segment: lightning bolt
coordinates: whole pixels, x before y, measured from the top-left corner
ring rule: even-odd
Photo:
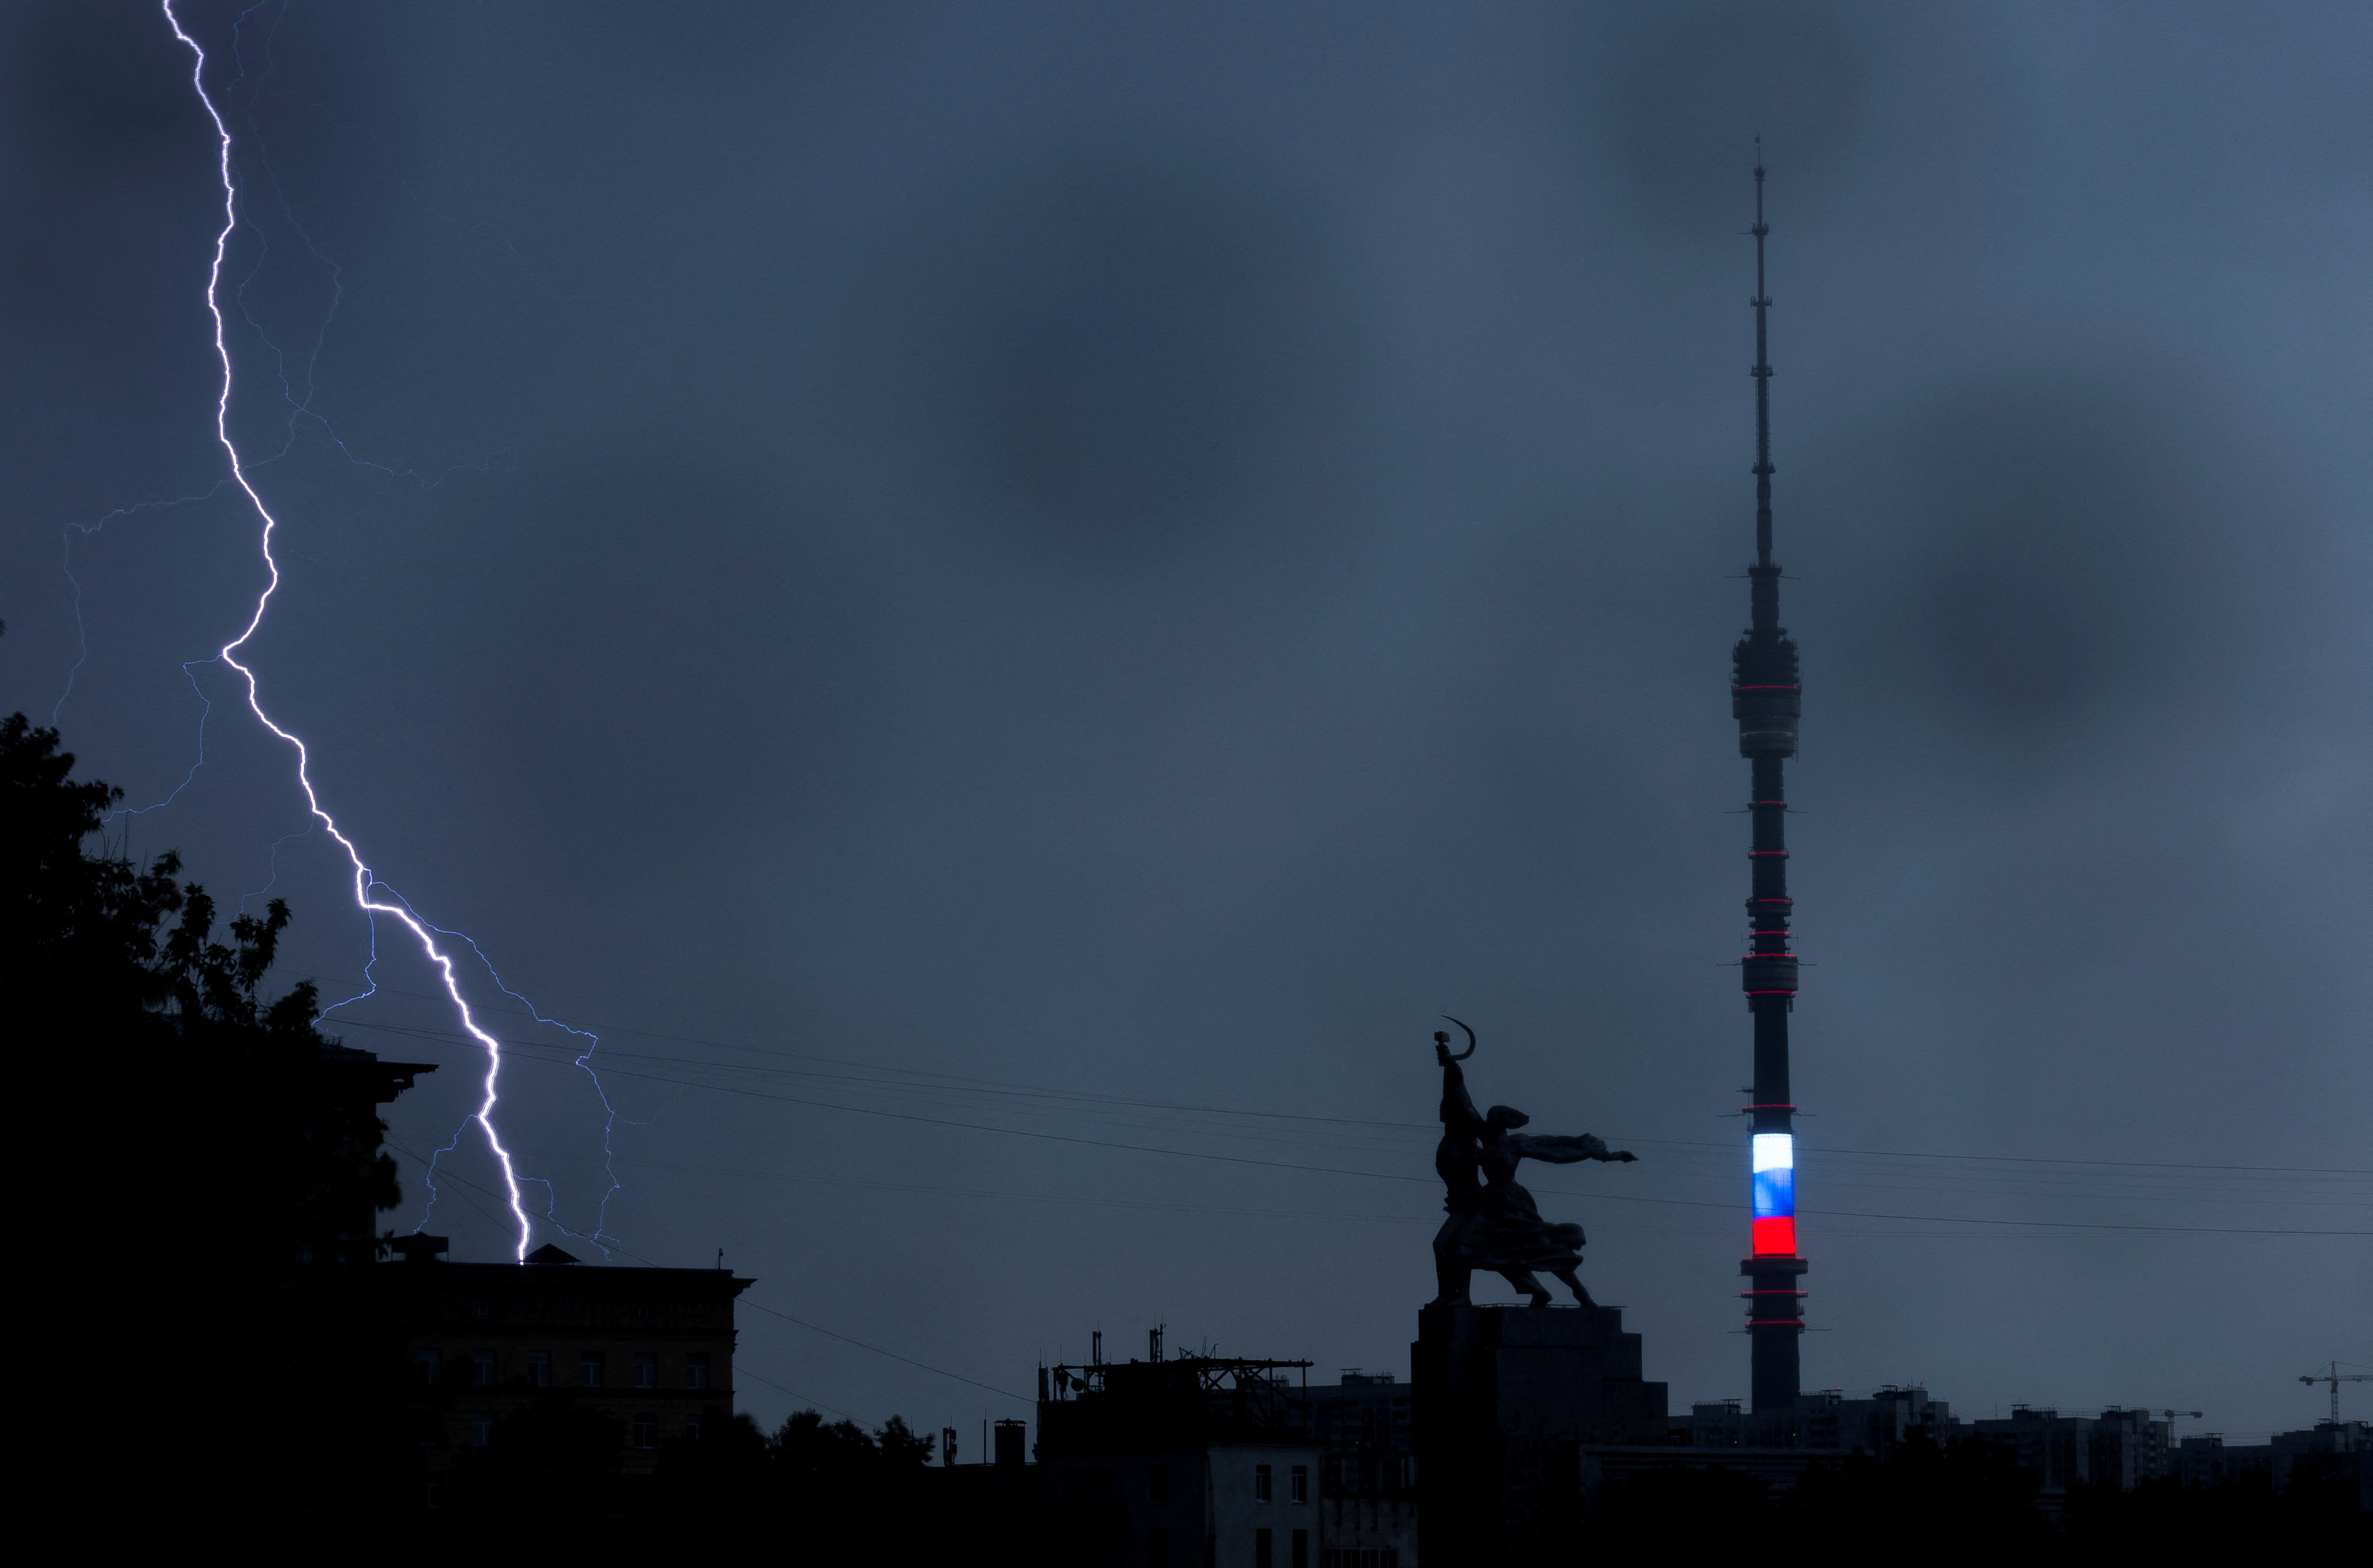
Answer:
[[[503,1061],[501,1042],[481,1024],[462,989],[455,954],[438,940],[451,937],[467,945],[504,993],[524,1003],[499,977],[473,940],[429,924],[396,892],[376,879],[356,844],[323,805],[310,774],[310,755],[304,740],[275,720],[262,702],[257,673],[238,656],[258,631],[282,579],[272,544],[279,522],[256,488],[228,425],[234,377],[220,293],[228,244],[239,221],[231,131],[204,83],[208,55],[176,16],[174,0],[160,0],[163,15],[175,36],[193,54],[193,87],[217,134],[219,175],[225,196],[225,223],[215,242],[205,297],[221,377],[215,427],[234,483],[254,509],[262,524],[260,545],[268,578],[246,626],[208,661],[218,661],[236,673],[244,685],[247,706],[263,727],[295,753],[298,778],[310,818],[343,850],[351,865],[356,903],[372,927],[372,966],[378,962],[378,920],[383,916],[410,933],[435,969],[465,1032],[485,1052],[486,1065],[480,1102],[438,1157],[450,1152],[473,1132],[483,1137],[501,1172],[505,1197],[518,1233],[514,1256],[523,1260],[532,1236],[532,1221],[522,1198],[522,1183],[552,1184],[541,1177],[522,1176],[496,1124]],[[618,1118],[604,1093],[602,1100],[610,1119],[604,1129],[605,1166],[609,1165],[611,1134]],[[530,1015],[599,1046],[597,1037],[544,1017],[530,1006]],[[589,1049],[576,1061],[602,1090]],[[377,991],[374,979],[370,989],[323,1011],[346,1006]],[[427,1182],[434,1206],[436,1164],[432,1159]],[[614,1170],[601,1212],[618,1188]],[[598,1222],[590,1240],[606,1243]]]

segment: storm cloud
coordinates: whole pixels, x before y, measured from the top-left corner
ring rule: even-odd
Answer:
[[[1811,1386],[1924,1380],[1955,1406],[2180,1404],[2235,1435],[2311,1421],[2295,1374],[2334,1355],[2369,1362],[2363,890],[2367,781],[2367,20],[2361,6],[193,6],[238,139],[231,426],[280,520],[285,587],[253,648],[268,702],[314,745],[317,781],[387,883],[476,943],[544,1014],[602,1036],[601,1086],[482,973],[473,992],[518,1040],[504,1116],[559,1224],[657,1262],[755,1273],[749,1300],[1012,1391],[1096,1328],[1338,1365],[1399,1367],[1429,1288],[1431,1032],[1446,1011],[1478,1026],[1477,1094],[1638,1149],[1640,1164],[1539,1184],[1679,1402],[1745,1392],[1738,1302],[1748,1021],[1736,992],[1747,783],[1724,691],[1752,544],[1752,138],[1769,162],[1779,557],[1806,679],[1791,871],[1807,965],[1795,1020]],[[221,200],[187,58],[151,7],[21,6],[6,23],[10,501],[0,690],[152,813],[125,821],[134,853],[175,846],[226,902],[269,887],[296,907],[287,975],[355,994],[373,949],[277,746],[238,715],[213,654],[263,583],[253,514],[222,486],[204,288]],[[753,1311],[742,1318],[743,1402],[770,1422],[801,1403],[961,1428],[1019,1406]],[[351,1043],[441,1068],[392,1109],[412,1223],[477,1075],[420,962],[380,932],[379,995],[333,1015]],[[491,1162],[464,1139],[430,1223],[466,1258],[507,1255]],[[227,1223],[238,1194],[181,1199]]]

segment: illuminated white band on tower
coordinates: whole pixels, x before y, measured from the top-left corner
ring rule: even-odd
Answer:
[[[1751,1140],[1752,1188],[1751,1230],[1754,1252],[1759,1255],[1792,1255],[1794,1250],[1794,1141],[1792,1133],[1755,1133]]]

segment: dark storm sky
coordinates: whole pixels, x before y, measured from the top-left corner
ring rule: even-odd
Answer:
[[[1541,1173],[1543,1209],[1589,1226],[1588,1281],[1638,1328],[1677,1405],[1746,1391],[1739,1305],[1748,1027],[1736,990],[1747,784],[1724,691],[1751,543],[1750,137],[1767,137],[1783,615],[1806,648],[1805,749],[1790,778],[1806,989],[1794,1018],[1812,1387],[1921,1379],[1957,1406],[2172,1404],[2233,1433],[2306,1424],[2323,1406],[2295,1376],[2331,1356],[2373,1363],[2373,1030],[2366,996],[2368,312],[2373,22],[2361,6],[193,6],[238,136],[232,427],[280,520],[285,585],[252,653],[273,711],[312,742],[325,802],[425,918],[473,935],[516,992],[602,1038],[618,1183],[606,1224],[628,1258],[755,1274],[750,1301],[1010,1391],[1103,1328],[1125,1354],[1160,1320],[1175,1344],[1401,1372],[1429,1276],[1434,1015],[1477,1024],[1476,1093],[1638,1149],[1640,1164]],[[131,794],[135,853],[178,846],[211,887],[295,905],[287,976],[356,992],[371,943],[289,769],[205,659],[244,622],[263,580],[254,514],[223,490],[203,289],[221,200],[187,60],[153,6],[49,3],[7,13],[7,518],[0,690]],[[770,1423],[799,1403],[966,1429],[1021,1404],[745,1310],[743,1403]],[[443,1066],[391,1112],[415,1224],[422,1154],[450,1141],[479,1074],[415,952],[381,929],[380,995],[336,1014],[350,1043]],[[569,1229],[590,1230],[603,1195],[602,1102],[553,1032],[510,1010],[502,1123]],[[508,1256],[484,1144],[464,1139],[430,1224],[470,1258]],[[240,1195],[197,1189],[158,1205],[221,1223]]]

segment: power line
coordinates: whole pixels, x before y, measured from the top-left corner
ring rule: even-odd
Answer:
[[[1858,1150],[1818,1145],[1803,1145],[1811,1152],[1900,1158],[1937,1159],[2136,1168],[2350,1176],[2373,1176],[2373,1168],[2301,1167],[2097,1160],[2091,1161],[2048,1157],[1916,1153],[1904,1152]]]
[[[1406,1124],[1350,1122],[1348,1118],[1285,1117],[1282,1113],[1231,1112],[1213,1107],[1188,1107],[1102,1097],[969,1088],[945,1084],[917,1084],[734,1063],[717,1063],[613,1050],[599,1054],[611,1059],[774,1074],[848,1086],[842,1092],[903,1094],[997,1094],[1062,1101],[1082,1106],[1193,1111],[1229,1116],[1273,1117],[1277,1118],[1418,1129]],[[533,1041],[510,1039],[500,1042],[528,1054],[521,1059],[541,1065],[575,1065],[618,1076],[739,1093],[730,1086],[604,1065],[594,1053]],[[463,1038],[448,1031],[358,1023],[357,1027],[455,1041]],[[1219,1136],[1272,1141],[1262,1134],[1206,1127],[1187,1129]],[[1066,1115],[1061,1111],[1023,1111],[1019,1114]]]
[[[767,1095],[753,1090],[652,1073],[638,1073],[621,1068],[613,1070],[615,1076],[637,1078],[687,1087],[701,1087],[716,1092],[761,1098],[770,1098],[865,1114],[898,1117],[911,1114],[881,1110],[871,1107],[848,1106],[834,1102],[820,1102],[791,1096]],[[2219,1203],[2239,1202],[2292,1206],[2335,1207],[2354,1207],[2339,1199],[2315,1197],[2285,1198],[2253,1193],[2239,1198],[2219,1198],[2204,1195],[2194,1195],[2194,1200]],[[2160,1198],[2158,1193],[2135,1194],[2120,1192],[2076,1194],[2045,1192],[2030,1195],[2059,1199],[2076,1197],[2105,1199],[2111,1201],[2130,1201]],[[941,1121],[938,1124],[1004,1132],[1017,1136],[1058,1137],[1062,1135],[1040,1133],[1012,1128],[992,1127],[966,1122]],[[1144,1150],[1186,1157],[1224,1159],[1229,1157],[1194,1152],[1157,1149],[1145,1146],[1107,1141],[1106,1146]],[[1849,1188],[1874,1186],[1882,1190],[1916,1190],[1900,1180],[1873,1183],[1857,1182],[1849,1177],[1833,1183],[1838,1186]],[[1257,1138],[1261,1135],[1207,1128],[1175,1129],[1229,1138]],[[561,1061],[531,1055],[522,1057],[521,1061],[540,1065],[561,1066]],[[1326,1170],[1330,1168],[1291,1164],[1273,1161],[1288,1169]],[[1669,1199],[1662,1200],[1610,1196],[1619,1201],[1678,1201]],[[1708,1206],[1727,1208],[1732,1206],[1728,1199]],[[534,1050],[546,1048],[525,1042],[523,1049]],[[2212,1231],[2219,1227],[2192,1227],[2201,1231]],[[1344,1173],[1375,1176],[1379,1173]],[[1421,1178],[1396,1177],[1395,1179],[1418,1179]]]
[[[740,1170],[733,1168],[626,1158],[617,1163],[646,1167],[732,1176],[749,1179],[806,1181],[877,1189],[1033,1201],[1065,1202],[1178,1211],[1343,1222],[1427,1223],[1425,1217],[1326,1213],[1152,1202],[1144,1200],[1088,1198],[1069,1195],[1005,1193],[984,1189],[859,1181],[848,1178]],[[2229,1235],[2373,1235],[2373,1232],[2130,1225],[2107,1223],[2028,1221],[1897,1214],[1807,1209],[1799,1211],[1827,1217],[1859,1217],[1905,1221],[2081,1229],[2117,1229]],[[1632,1197],[1542,1188],[1540,1192],[1593,1199],[1735,1210],[1735,1203]],[[1379,1179],[1422,1180],[1377,1173],[1340,1173],[1372,1175]]]
[[[839,1333],[754,1302],[746,1301],[742,1304],[803,1328],[868,1351],[1025,1404],[1035,1405],[1034,1398],[1005,1390]]]
[[[746,1365],[736,1364],[736,1375],[750,1377],[810,1407],[828,1411],[853,1422],[859,1419],[851,1413],[807,1397],[751,1371]]]
[[[1019,1201],[1097,1206],[1184,1213],[1201,1213],[1288,1220],[1423,1225],[1434,1223],[1430,1216],[1342,1213],[1160,1202],[1143,1199],[1086,1197],[1075,1194],[1023,1193],[927,1184],[867,1181],[849,1177],[754,1170],[677,1162],[619,1157],[617,1164],[645,1168],[726,1176],[742,1178],[850,1187],[871,1190]],[[1888,1231],[1829,1233],[1840,1238],[1894,1239],[1919,1236],[1970,1238],[1963,1233],[1914,1233]],[[1637,1226],[1598,1227],[1621,1234],[1729,1235],[1729,1230],[1641,1231]],[[2019,1223],[2016,1222],[1961,1219],[1951,1223]],[[1607,1195],[1572,1193],[1544,1188],[1559,1194],[1596,1199]],[[1731,1203],[1710,1203],[1703,1206],[1731,1211]],[[1617,1201],[1673,1201],[1618,1198]],[[1833,1218],[1844,1211],[1817,1211]]]
[[[758,1302],[743,1299],[738,1305],[752,1307],[808,1329],[932,1373],[1026,1403],[1035,1404],[1035,1400],[1001,1388],[983,1383],[896,1352],[855,1339],[765,1305]],[[647,1267],[663,1267],[614,1242],[604,1248],[617,1252]],[[490,1197],[498,1196],[490,1189],[448,1172],[441,1172],[447,1178],[485,1193]],[[806,1398],[760,1376],[758,1380],[796,1398]],[[421,1161],[421,1156],[401,1143],[396,1143],[396,1147],[417,1162]],[[821,1406],[851,1420],[859,1419],[834,1407]],[[485,1210],[478,1209],[481,1214],[492,1219]],[[472,1202],[471,1207],[477,1209],[475,1204]],[[758,1376],[753,1372],[751,1376]]]
[[[874,1072],[895,1072],[989,1086],[974,1092],[1030,1094],[1090,1103],[1431,1132],[1432,1125],[1138,1100],[1125,1096],[1100,1095],[925,1070],[890,1066],[643,1029],[633,1025],[585,1024],[588,1030],[606,1029],[649,1037],[857,1068]],[[1807,1151],[1876,1157],[2105,1166],[2125,1168],[2357,1176],[2373,1175],[2373,1168],[2309,1167],[2104,1160],[1865,1150],[1807,1144]],[[458,1040],[465,1039],[458,1032],[341,1020],[341,1024]],[[1731,1150],[1734,1143],[1705,1141],[1632,1139],[1666,1146]],[[380,985],[380,991],[442,1001],[443,996]],[[555,1048],[544,1042],[505,1039],[504,1044],[545,1050]],[[766,1071],[736,1063],[689,1063],[735,1071]],[[685,1059],[612,1051],[636,1059],[682,1061]],[[530,1016],[514,1009],[486,1009]]]
[[[875,1072],[894,1072],[988,1086],[972,1092],[1035,1094],[1060,1099],[1225,1115],[1431,1131],[1431,1125],[1144,1101],[1122,1096],[1107,1096],[928,1070],[892,1066],[644,1029],[637,1026],[588,1023],[571,1026],[592,1032],[603,1031],[861,1069]],[[339,1018],[337,1025],[365,1027],[461,1040],[469,1037],[450,1030],[372,1024]],[[347,982],[371,984],[380,992],[439,1001],[450,1000],[440,993],[417,992],[363,979]],[[489,1006],[477,1011],[533,1018],[537,1015],[517,1009]],[[545,1043],[504,1038],[501,1043],[531,1048],[556,1049]],[[733,1063],[707,1064],[734,1071],[766,1071]],[[278,972],[296,973],[284,965],[273,965]],[[679,1058],[644,1058],[648,1059],[683,1060]]]
[[[392,1136],[384,1136],[384,1140],[421,1165],[426,1173],[423,1179],[434,1190],[434,1177],[440,1176],[494,1197],[501,1196],[465,1179],[438,1169],[433,1161],[419,1154]],[[465,1195],[457,1194],[461,1201],[497,1226],[504,1226],[506,1223]]]
[[[913,1122],[1074,1144],[1292,1171],[1430,1185],[1439,1178],[1312,1165],[1244,1156],[1177,1150],[1035,1130],[1004,1128],[827,1102],[618,1071],[615,1075],[682,1083],[713,1092]],[[1964,1224],[1985,1224],[2043,1228],[2227,1235],[2373,1235],[2373,1231],[2147,1225],[2107,1223],[2025,1221],[1803,1209],[1799,1212],[1828,1217],[1855,1217]],[[1735,1210],[1735,1202],[1679,1199],[1547,1188],[1543,1192],[1596,1200]]]
[[[1000,1081],[976,1079],[914,1069],[879,1067],[873,1064],[781,1051],[687,1036],[668,1036],[615,1025],[589,1025],[694,1043],[883,1071],[895,1071],[991,1086],[966,1090],[948,1085],[910,1085],[888,1081],[838,1078],[834,1075],[804,1074],[888,1090],[941,1089],[955,1093],[1044,1097],[1086,1104],[1387,1129],[1431,1132],[1432,1125],[1315,1116],[1132,1099],[1128,1097],[1087,1094],[1025,1085],[997,1086]],[[1987,1155],[1872,1150],[1805,1144],[1806,1152],[1868,1157],[2157,1170],[2193,1170],[2216,1172],[2332,1176],[2373,1176],[2373,1168],[2332,1167],[2303,1167],[2164,1162],[2084,1160],[2058,1157]],[[736,1063],[710,1063],[679,1058],[614,1050],[573,1051],[544,1042],[504,1037],[500,1043],[524,1050],[564,1053],[573,1061],[579,1057],[592,1055],[594,1070],[615,1075],[709,1089],[715,1092],[747,1094],[754,1097],[786,1099],[791,1097],[757,1094],[755,1091],[602,1066],[598,1059],[605,1055],[614,1059],[666,1063],[737,1071],[776,1071]],[[390,1024],[357,1020],[340,1020],[341,1026],[368,1028],[383,1032],[460,1042],[467,1038],[457,1032],[431,1027]],[[1735,1151],[1735,1143],[1708,1141],[1688,1141],[1633,1138],[1627,1141],[1667,1147]],[[791,1103],[820,1105],[824,1103],[793,1099]],[[1052,1137],[1057,1135],[1020,1133],[1024,1136]],[[831,1106],[835,1108],[857,1110],[862,1107]],[[939,1123],[954,1126],[972,1126],[964,1123]],[[890,1112],[869,1112],[879,1115],[897,1115]],[[398,992],[406,995],[423,995],[427,993]]]
[[[846,1177],[744,1170],[727,1167],[622,1157],[617,1164],[640,1167],[729,1176],[742,1178],[816,1183],[875,1190],[1240,1216],[1350,1223],[1432,1223],[1427,1216],[1336,1213],[1177,1203],[1066,1194],[1030,1194],[907,1183],[872,1182]]]

